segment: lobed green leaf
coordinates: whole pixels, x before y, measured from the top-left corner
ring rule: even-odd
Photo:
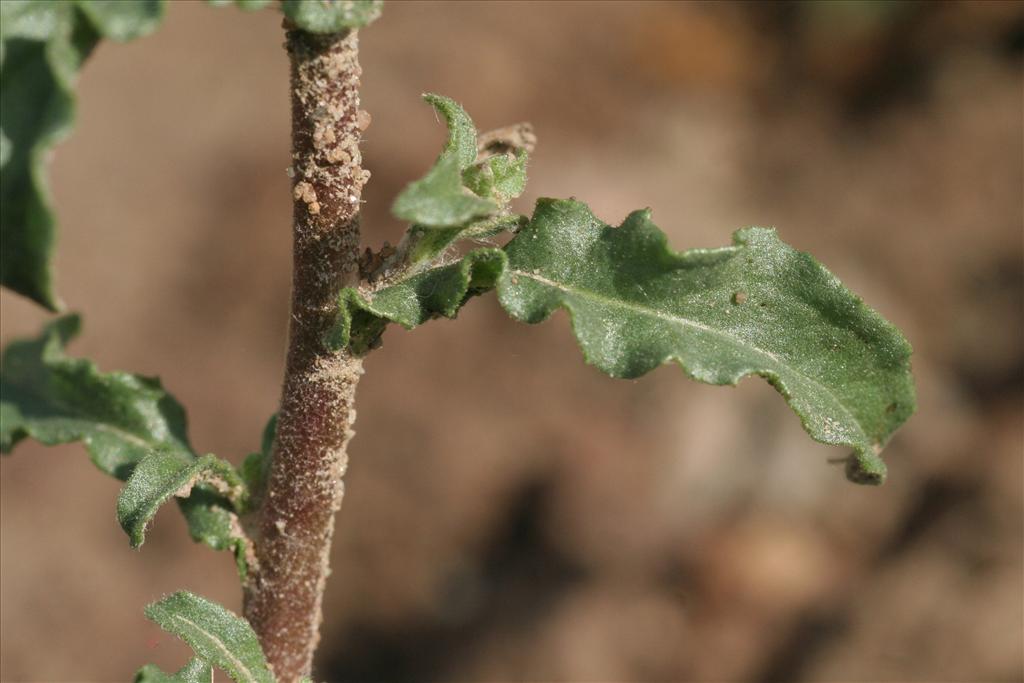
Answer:
[[[207,661],[197,658],[193,658],[181,669],[173,674],[167,674],[154,665],[146,665],[138,671],[133,679],[133,683],[213,683],[213,668]]]
[[[910,370],[910,346],[895,327],[869,308],[810,255],[796,251],[779,240],[774,230],[751,228],[736,232],[733,247],[675,253],[668,249],[665,236],[650,220],[650,211],[633,212],[618,229],[602,223],[579,201],[541,200],[530,223],[507,247],[508,265],[497,286],[501,304],[515,319],[536,324],[557,308],[566,308],[587,361],[613,377],[635,378],[668,361],[677,362],[692,379],[712,384],[735,384],[748,375],[763,376],[783,395],[811,437],[823,443],[848,446],[854,450],[847,467],[848,478],[858,483],[880,484],[887,470],[878,454],[896,428],[914,412],[915,400]]]
[[[158,379],[120,372],[101,373],[91,361],[66,357],[64,347],[81,329],[78,315],[67,315],[56,319],[45,327],[41,336],[31,340],[13,341],[0,358],[0,450],[8,454],[22,438],[31,437],[48,446],[82,440],[94,464],[103,471],[120,479],[126,479],[136,464],[152,451],[172,452],[186,458],[194,457],[187,437],[185,412],[179,403],[165,391]]]
[[[145,611],[146,616],[167,631],[179,637],[192,647],[198,659],[222,670],[237,683],[274,683],[274,678],[256,636],[248,622],[221,606],[206,599],[184,591],[180,591],[148,606]]]
[[[887,471],[879,453],[894,431],[915,411],[915,396],[910,370],[910,346],[897,330],[847,289],[817,261],[781,242],[772,229],[750,228],[736,232],[733,247],[672,252],[663,233],[650,221],[650,211],[635,211],[616,229],[600,221],[580,201],[547,199],[539,201],[533,216],[503,250],[477,249],[455,264],[433,268],[366,295],[347,290],[342,295],[338,323],[329,341],[363,352],[389,321],[412,327],[440,314],[451,318],[469,297],[496,286],[501,305],[517,320],[538,324],[560,307],[567,310],[586,361],[613,377],[634,378],[670,361],[679,364],[688,376],[704,383],[734,385],[749,374],[763,376],[783,395],[811,437],[823,443],[850,447],[854,452],[847,462],[847,477],[858,483],[881,484]]]
[[[302,30],[317,34],[335,33],[368,25],[380,17],[383,5],[382,0],[282,0],[282,9],[286,17]]]
[[[164,389],[158,379],[120,372],[101,373],[91,361],[67,357],[63,348],[80,331],[80,317],[67,314],[49,323],[37,339],[11,342],[0,359],[0,452],[9,454],[17,443],[28,436],[48,446],[81,440],[95,465],[108,474],[128,482],[119,505],[119,516],[134,545],[141,543],[143,527],[158,503],[181,491],[185,481],[169,490],[159,488],[152,472],[215,474],[226,483],[219,491],[204,484],[192,490],[192,496],[178,500],[193,539],[218,550],[232,549],[244,576],[245,541],[238,530],[237,515],[246,511],[246,495],[240,478],[229,465],[210,456],[199,458],[189,444],[184,408]]]
[[[80,67],[102,36],[120,42],[152,32],[162,17],[164,3],[160,0],[5,0],[0,5],[0,127],[0,242],[0,284],[55,312],[62,306],[53,288],[52,256],[55,240],[56,223],[46,179],[46,163],[54,146],[71,132],[75,108],[73,88]]]

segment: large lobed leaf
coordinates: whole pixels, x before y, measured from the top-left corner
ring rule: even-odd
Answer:
[[[524,322],[539,323],[559,307],[567,309],[587,361],[614,377],[637,377],[668,361],[676,361],[691,378],[711,384],[735,384],[748,375],[762,375],[780,392],[800,418],[805,430],[819,442],[853,448],[847,474],[858,483],[882,483],[887,469],[878,454],[896,428],[913,413],[915,402],[910,372],[910,346],[898,331],[848,290],[814,258],[781,242],[773,230],[753,228],[737,231],[732,247],[676,253],[669,250],[664,234],[650,221],[650,211],[633,212],[618,229],[603,224],[579,201],[540,201],[530,226],[507,246],[509,265],[498,284],[499,301],[513,317]]]
[[[145,611],[146,616],[165,630],[179,637],[191,646],[197,656],[184,668],[170,677],[152,665],[143,668],[136,676],[136,683],[196,683],[200,680],[210,681],[210,665],[222,670],[237,683],[274,683],[274,678],[257,638],[248,622],[219,605],[189,592],[180,591],[148,606]]]
[[[75,109],[73,86],[83,61],[102,37],[122,42],[151,32],[163,16],[163,0],[5,0],[0,5],[0,135],[0,242],[0,283],[53,311],[61,306],[54,290],[51,262],[56,224],[46,180],[46,163],[54,146],[70,133]]]
[[[69,315],[54,319],[37,339],[11,342],[0,360],[0,452],[9,453],[19,441],[29,436],[48,446],[81,440],[98,469],[127,482],[118,504],[118,519],[136,547],[142,543],[145,528],[161,504],[177,496],[193,539],[217,549],[232,549],[244,575],[245,540],[238,531],[237,516],[245,511],[247,492],[241,478],[230,464],[211,456],[198,457],[189,443],[184,409],[161,385],[158,379],[120,372],[101,373],[91,361],[66,357],[64,347],[80,330],[79,316]]]
[[[649,210],[634,212],[617,229],[602,223],[580,201],[547,199],[539,201],[532,219],[503,250],[480,249],[456,264],[433,268],[395,282],[372,295],[343,291],[338,323],[329,340],[336,345],[347,343],[358,351],[369,347],[389,320],[410,328],[438,315],[452,317],[469,297],[496,286],[501,305],[517,320],[538,324],[560,307],[569,312],[575,334],[587,361],[613,377],[634,378],[670,361],[678,363],[691,378],[711,384],[735,384],[748,375],[763,376],[784,396],[814,440],[853,448],[846,475],[857,483],[880,484],[887,470],[878,454],[895,429],[913,413],[915,400],[910,370],[910,346],[897,330],[847,289],[817,261],[781,242],[773,230],[754,228],[737,231],[733,246],[677,253],[669,250],[664,234],[651,222]]]

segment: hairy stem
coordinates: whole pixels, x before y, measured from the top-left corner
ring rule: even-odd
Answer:
[[[287,360],[269,480],[259,517],[256,544],[257,566],[246,588],[245,615],[255,630],[279,682],[288,683],[308,674],[319,637],[322,600],[335,515],[342,501],[347,444],[353,433],[355,388],[362,371],[361,360],[347,352],[331,353],[321,340],[333,317],[340,288],[358,283],[359,197],[369,174],[362,169],[358,142],[369,116],[359,109],[358,85],[361,72],[357,58],[357,31],[320,36],[304,32],[286,23],[286,46],[291,62],[294,224],[293,277]]]

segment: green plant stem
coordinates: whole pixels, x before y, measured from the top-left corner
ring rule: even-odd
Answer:
[[[294,224],[293,280],[287,361],[271,467],[255,534],[257,565],[246,588],[245,615],[255,630],[279,682],[289,683],[309,674],[321,622],[321,607],[335,514],[342,500],[347,444],[353,433],[355,388],[362,371],[361,359],[346,352],[330,352],[322,339],[332,321],[340,288],[358,284],[359,197],[369,174],[362,170],[358,142],[369,116],[359,110],[358,31],[316,36],[286,24],[286,46],[291,62]]]

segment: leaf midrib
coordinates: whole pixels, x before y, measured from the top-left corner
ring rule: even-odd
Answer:
[[[251,681],[254,683],[258,683],[257,680],[246,666],[213,634],[203,629],[200,625],[181,615],[172,613],[170,616],[175,619],[182,621],[191,626],[203,635],[224,653],[225,657],[235,665],[239,671],[245,674],[245,681]]]
[[[713,328],[687,318],[672,316],[652,308],[623,300],[613,299],[592,290],[582,289],[544,277],[536,273],[510,268],[509,273],[518,277],[524,277],[566,293],[591,299],[609,306],[622,308],[644,315],[689,327],[724,338],[742,347],[752,349],[802,378],[832,398],[848,418],[861,432],[865,442],[870,441],[860,423],[839,397],[828,387],[815,379],[795,369],[774,354],[724,331]]]

